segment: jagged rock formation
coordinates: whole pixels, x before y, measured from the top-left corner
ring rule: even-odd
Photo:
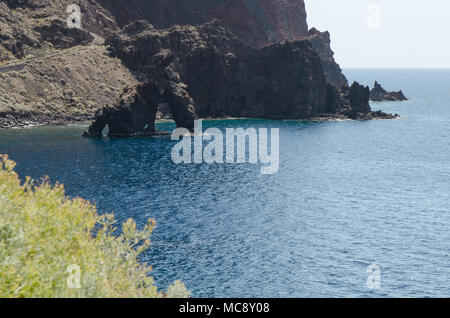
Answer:
[[[308,34],[305,5],[304,0],[217,0],[213,1],[197,0],[134,0],[125,2],[121,0],[96,0],[113,15],[118,24],[122,27],[139,19],[144,19],[159,29],[169,28],[175,25],[200,25],[215,19],[221,20],[223,24],[235,34],[250,44],[259,47],[285,40],[296,40]]]
[[[66,28],[67,6],[75,2],[71,0],[0,0],[0,78],[0,127],[14,127],[31,124],[62,123],[91,120],[97,111],[107,105],[112,108],[128,103],[124,99],[121,104],[116,102],[119,92],[129,83],[130,93],[138,91],[138,83],[153,80],[148,76],[155,73],[155,83],[161,91],[161,103],[168,106],[179,125],[190,127],[193,117],[246,116],[280,118],[300,118],[328,114],[345,113],[349,86],[333,56],[328,32],[308,31],[304,0],[132,0],[125,2],[121,0],[78,0],[82,15],[82,30]],[[153,31],[162,34],[153,44],[157,53],[133,40],[150,27],[144,23],[135,23],[121,36],[130,38],[130,48],[116,46],[115,56],[120,57],[130,69],[113,57],[104,55],[105,46],[91,49],[95,44],[103,46],[103,38],[113,37],[127,24],[143,19],[161,29],[182,24],[190,24],[199,27],[191,32]],[[233,39],[210,32],[205,35],[197,35],[202,25],[217,17]],[[310,46],[302,41],[306,39],[311,42],[321,61],[321,71]],[[184,41],[205,47],[201,50],[185,45]],[[181,42],[185,52],[171,46]],[[144,53],[132,51],[141,45]],[[270,59],[277,61],[273,67],[268,66]],[[132,127],[131,131],[141,129],[140,124]],[[169,35],[186,38],[169,39]],[[287,39],[293,43],[279,44]],[[167,63],[172,67],[164,68],[162,63]],[[191,55],[183,62],[185,53]],[[202,84],[210,90],[198,88]],[[253,62],[253,53],[257,57]],[[149,67],[155,61],[155,67]]]
[[[377,101],[403,101],[408,100],[401,90],[397,92],[393,91],[394,92],[389,92],[384,89],[376,80],[374,86],[374,87],[370,92],[370,100]]]
[[[331,48],[331,41],[329,32],[321,32],[314,28],[312,28],[308,33],[307,39],[312,43],[314,49],[319,55],[322,61],[322,65],[325,73],[330,83],[339,88],[346,86],[348,86],[348,80],[342,72],[342,70],[336,62],[334,58],[334,53]]]
[[[47,38],[56,39],[56,35],[45,31],[46,37],[41,37],[42,23],[47,24],[46,20],[57,21],[62,24],[66,22],[68,15],[66,9],[68,5],[75,3],[80,6],[82,14],[82,27],[85,31],[94,33],[106,37],[117,31],[122,27],[140,19],[146,20],[158,28],[166,28],[176,25],[200,25],[217,18],[237,35],[249,43],[259,47],[287,39],[292,41],[308,34],[304,0],[216,0],[212,1],[198,0],[134,0],[130,1],[116,0],[79,0],[75,2],[71,0],[1,0],[0,5],[0,61],[12,58],[23,58],[28,50],[47,47]],[[77,35],[72,45],[77,45]]]
[[[397,114],[388,114],[381,111],[372,111],[369,101],[370,90],[368,86],[363,86],[356,82],[355,82],[350,86],[345,86],[337,89],[333,86],[331,86],[338,95],[335,97],[339,106],[335,115],[336,118],[345,118],[357,120],[388,119],[394,119],[400,116]]]
[[[354,119],[361,118],[366,114],[368,114],[371,110],[369,103],[369,87],[365,87],[358,84],[358,83],[354,82],[350,88],[348,97],[351,108],[349,113],[349,117]]]
[[[371,111],[368,103],[369,89],[362,87],[356,83],[340,91],[328,82],[322,67],[322,61],[307,39],[270,45],[259,49],[247,44],[216,20],[201,26],[178,26],[163,30],[158,30],[146,22],[140,21],[125,27],[123,32],[114,36],[107,40],[112,55],[119,57],[133,72],[140,72],[149,81],[144,86],[137,89],[133,96],[103,111],[85,135],[90,136],[98,136],[106,125],[117,127],[116,122],[124,121],[126,128],[119,132],[115,129],[113,135],[141,135],[144,123],[153,128],[147,119],[135,125],[140,116],[150,118],[143,110],[142,90],[160,91],[144,99],[151,109],[152,119],[157,110],[157,104],[162,102],[170,104],[174,119],[179,127],[194,128],[194,118],[226,117],[291,118],[300,119],[326,116],[331,117],[345,116],[358,119],[376,117]],[[389,117],[385,113],[378,117]]]
[[[154,125],[156,114],[160,100],[160,92],[157,86],[150,82],[147,82],[142,84],[138,84],[132,88],[127,88],[121,96],[118,105],[114,108],[110,108],[106,107],[97,114],[96,120],[85,135],[99,137],[107,124],[109,128],[109,135],[116,137],[132,135],[139,131],[141,135],[152,134],[155,130]]]
[[[178,25],[199,25],[209,22],[213,19],[219,19],[225,27],[249,44],[258,48],[287,40],[292,41],[306,38],[313,43],[313,47],[318,53],[323,62],[323,67],[329,81],[334,85],[338,87],[349,85],[341,69],[334,59],[334,54],[331,48],[330,34],[326,32],[320,32],[314,28],[308,31],[307,18],[304,0],[283,0],[279,1],[267,0],[221,0],[213,1],[195,0],[190,2],[175,0],[139,0],[124,2],[120,0],[104,0],[99,2],[111,12],[118,24],[122,27],[139,19],[144,19],[159,29],[163,29]]]
[[[347,86],[348,82],[334,58],[334,54],[331,48],[330,34],[326,32],[320,32],[314,28],[308,31],[307,18],[304,0],[220,0],[212,1],[196,0],[188,2],[184,0],[135,0],[131,3],[120,0],[103,0],[99,2],[114,16],[118,24],[122,27],[139,19],[144,19],[159,29],[163,29],[178,25],[199,25],[209,22],[213,19],[219,19],[224,26],[247,43],[258,48],[287,40],[292,41],[306,38],[312,42],[314,48],[322,60],[324,70],[330,83],[338,87]]]

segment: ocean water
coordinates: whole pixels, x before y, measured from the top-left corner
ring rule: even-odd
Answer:
[[[152,237],[153,246],[142,258],[154,266],[153,275],[161,288],[180,278],[196,297],[450,297],[450,70],[345,70],[348,78],[368,84],[377,79],[388,90],[403,89],[411,101],[372,103],[373,108],[400,114],[402,119],[389,121],[303,122],[295,121],[241,120],[204,122],[205,127],[231,128],[235,127],[280,128],[280,171],[274,175],[260,175],[260,165],[243,164],[239,165],[174,165],[170,155],[173,143],[169,138],[99,139],[80,138],[84,126],[44,127],[0,131],[0,153],[6,153],[18,163],[17,170],[21,176],[29,175],[38,180],[45,175],[64,184],[69,195],[82,197],[96,203],[101,213],[114,211],[120,221],[132,217],[142,226],[150,216],[159,223]],[[380,289],[369,289],[367,267],[374,264],[380,267]],[[160,128],[168,130],[175,127],[171,124],[160,124]]]

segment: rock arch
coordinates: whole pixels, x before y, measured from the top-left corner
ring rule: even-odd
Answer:
[[[132,88],[127,88],[122,95],[118,104],[113,107],[106,107],[97,115],[95,120],[83,136],[88,137],[103,137],[102,132],[107,125],[109,126],[108,137],[119,137],[140,136],[160,134],[155,130],[155,122],[159,104],[163,102],[169,103],[173,117],[178,127],[183,127],[193,130],[196,117],[194,106],[194,102],[185,88],[183,84],[170,83],[162,93],[160,87],[151,81],[147,81]]]

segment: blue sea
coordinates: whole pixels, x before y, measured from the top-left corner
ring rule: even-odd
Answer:
[[[159,287],[163,288],[178,278],[182,280],[195,297],[450,297],[450,70],[344,70],[349,79],[372,85],[376,79],[388,90],[403,90],[410,101],[372,103],[372,108],[402,115],[400,120],[320,122],[249,120],[204,121],[204,127],[233,128],[280,128],[280,169],[276,175],[260,175],[260,164],[207,164],[175,165],[170,158],[174,143],[170,138],[90,139],[79,137],[86,126],[41,127],[0,131],[0,153],[6,153],[18,163],[17,170],[22,177],[28,175],[38,180],[45,176],[64,184],[68,194],[90,200],[96,204],[100,213],[113,211],[121,222],[131,217],[142,227],[150,217],[156,219],[157,227],[152,237],[152,247],[141,259],[153,265],[153,275]],[[370,289],[367,285],[369,265],[379,266],[380,289]],[[163,123],[158,128],[165,130],[174,129],[173,123]]]

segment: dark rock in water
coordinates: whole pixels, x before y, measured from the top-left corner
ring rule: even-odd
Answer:
[[[394,98],[393,99],[393,100],[400,101],[404,101],[408,100],[408,99],[401,90],[397,92],[393,91],[394,92],[389,92],[390,97]]]
[[[371,110],[369,103],[369,96],[370,90],[368,86],[362,86],[355,81],[350,88],[349,96],[349,100],[351,109],[350,113],[352,118],[358,118],[359,114],[368,114]]]
[[[376,80],[374,87],[370,92],[370,100],[377,101],[403,101],[408,100],[405,96],[402,91],[394,92],[390,92],[386,91]]]
[[[194,121],[197,117],[195,109],[194,102],[190,95],[186,90],[186,86],[181,83],[169,83],[165,90],[164,94],[164,98],[167,103],[171,106],[172,115],[178,127],[183,127],[188,129],[192,131],[194,128]]]
[[[215,20],[201,26],[178,26],[165,30],[158,30],[148,23],[140,21],[125,27],[123,32],[115,35],[107,40],[112,55],[119,58],[133,71],[148,81],[126,93],[118,104],[104,109],[97,117],[86,136],[96,136],[107,123],[110,128],[110,136],[131,135],[140,134],[146,124],[152,129],[159,103],[169,104],[174,119],[179,127],[193,129],[195,118],[245,117],[283,119],[304,119],[323,116],[330,117],[346,116],[353,118],[368,118],[373,117],[369,104],[369,89],[354,83],[350,89],[346,86],[339,88],[329,83],[323,69],[323,63],[308,39],[275,44],[259,49],[247,44]]]
[[[391,114],[385,113],[381,111],[372,111],[369,102],[369,98],[370,90],[368,86],[363,86],[356,82],[355,82],[349,87],[343,87],[338,91],[340,94],[340,101],[341,105],[339,111],[338,109],[338,114],[345,117],[356,120],[390,119],[395,119],[401,116],[397,114]]]

